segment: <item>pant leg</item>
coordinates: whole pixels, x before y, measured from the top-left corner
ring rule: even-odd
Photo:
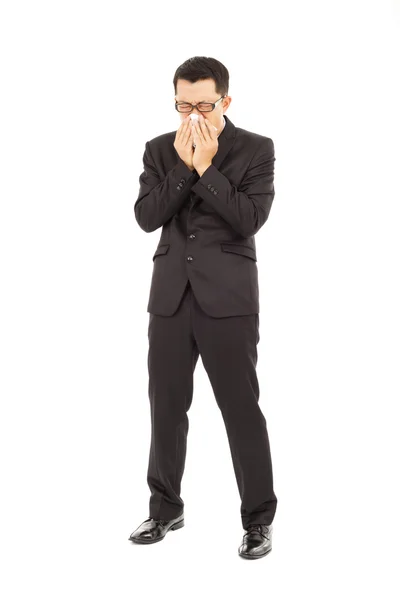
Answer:
[[[243,527],[258,523],[271,524],[276,511],[277,499],[273,489],[273,477],[271,455],[266,420],[259,405],[259,386],[256,371],[257,359],[257,345],[259,341],[259,314],[254,314],[221,318],[213,318],[202,311],[193,295],[193,311],[194,333],[200,354],[224,420],[236,478],[241,500],[241,516]]]
[[[148,332],[149,345],[148,358],[149,384],[149,396],[151,412],[151,439],[147,479],[151,493],[149,505],[149,516],[155,519],[171,520],[182,513],[184,504],[180,496],[181,484],[185,464],[187,437],[189,425],[187,413],[191,405],[193,394],[193,376],[199,353],[192,332],[189,298],[187,289],[177,310],[173,316],[165,317],[150,313]]]

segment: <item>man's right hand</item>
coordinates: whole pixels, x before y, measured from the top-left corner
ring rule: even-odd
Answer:
[[[182,161],[187,165],[190,170],[194,171],[193,160],[193,156],[194,152],[193,145],[193,138],[191,122],[190,115],[188,115],[182,122],[176,133],[174,144],[174,147]]]

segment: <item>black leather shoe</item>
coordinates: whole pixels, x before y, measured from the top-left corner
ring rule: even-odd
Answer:
[[[184,526],[184,515],[183,513],[178,517],[171,520],[156,520],[152,518],[147,519],[132,533],[128,539],[133,542],[146,544],[161,541],[169,530],[176,530]]]
[[[254,524],[246,528],[246,533],[244,534],[242,543],[239,548],[238,552],[241,557],[250,559],[254,559],[262,557],[268,554],[272,549],[272,525]]]

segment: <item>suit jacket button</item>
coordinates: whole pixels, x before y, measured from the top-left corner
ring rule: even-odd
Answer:
[[[192,256],[188,256],[187,259],[187,261],[192,261],[193,259],[193,257]]]
[[[217,190],[214,190],[214,195],[215,195],[219,192]]]
[[[215,188],[213,187],[212,187],[210,189],[213,193]]]
[[[207,188],[210,189],[211,188],[211,184],[208,184]]]
[[[191,239],[195,239],[196,235],[195,237],[195,234],[190,234],[189,237]]]

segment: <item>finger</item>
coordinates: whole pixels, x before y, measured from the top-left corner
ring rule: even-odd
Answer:
[[[191,127],[190,127],[186,125],[186,127],[183,132],[183,141],[186,146],[190,141],[192,136],[192,134]]]
[[[180,140],[184,139],[184,135],[189,121],[189,117],[186,117],[181,123],[177,131],[177,139]]]
[[[179,126],[176,133],[176,140],[179,141],[181,137],[183,129],[183,125],[184,125],[183,121],[182,121]]]
[[[186,132],[187,136],[188,136],[186,141],[192,146],[194,141],[194,129],[193,125],[194,123],[192,119],[190,117],[190,115],[189,115],[187,123],[187,127]]]
[[[193,122],[189,115],[185,120],[186,122],[186,130],[185,130],[189,135],[190,136],[192,132],[193,128]]]
[[[195,124],[195,130],[198,137],[201,142],[205,142],[206,140],[204,133],[200,127],[199,125]]]
[[[216,131],[214,127],[208,120],[209,119],[205,119],[204,122],[211,139],[215,139],[216,137]]]
[[[193,141],[194,143],[198,143],[199,141],[198,136],[199,138],[198,133],[196,129],[196,125],[195,122],[192,122],[191,132],[192,132]]]
[[[213,138],[211,134],[211,125],[208,120],[203,117],[201,117],[201,130],[204,136],[205,140],[212,140]]]
[[[209,140],[213,139],[211,133],[211,132],[208,121],[207,119],[203,119],[201,123],[202,127],[202,131],[204,135],[205,140]]]

